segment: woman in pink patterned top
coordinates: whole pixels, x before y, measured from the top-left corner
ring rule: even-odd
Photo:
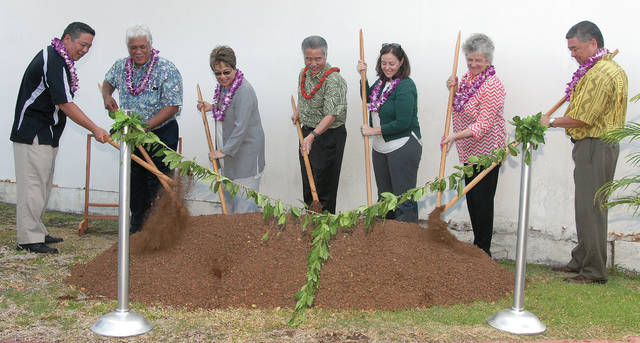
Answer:
[[[440,145],[449,149],[451,143],[455,142],[458,151],[460,162],[466,165],[469,157],[492,153],[492,150],[505,147],[505,121],[503,117],[504,102],[506,93],[502,84],[496,75],[492,62],[494,46],[490,38],[484,34],[478,34],[473,35],[466,40],[462,47],[466,57],[468,72],[463,76],[459,86],[457,77],[447,79],[447,87],[456,87],[452,115],[453,133],[443,138]],[[467,205],[474,234],[474,244],[491,256],[490,250],[493,228],[494,199],[499,172],[499,168],[495,168],[466,195]],[[467,184],[481,172],[484,168],[477,166],[472,176],[464,178]]]

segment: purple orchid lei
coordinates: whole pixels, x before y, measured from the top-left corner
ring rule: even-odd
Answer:
[[[68,52],[60,39],[56,38],[53,38],[51,44],[51,45],[58,53],[64,60],[71,75],[71,79],[70,83],[72,92],[76,92],[79,87],[79,80],[75,66],[75,63],[71,57],[70,57]]]
[[[131,57],[127,58],[125,66],[126,74],[126,84],[129,91],[132,95],[139,95],[147,88],[151,74],[156,64],[157,64],[159,51],[153,48],[151,56],[151,62],[148,67],[146,71],[145,75],[138,85],[134,89],[132,80],[133,76],[133,61]]]
[[[577,70],[573,74],[571,81],[567,83],[567,87],[565,91],[566,97],[566,101],[569,102],[573,91],[578,83],[581,79],[595,64],[598,61],[606,54],[611,52],[607,49],[603,48],[596,51],[596,53],[579,66]]]
[[[238,68],[237,70],[230,88],[222,100],[221,97],[222,86],[219,82],[216,88],[212,104],[212,111],[213,115],[216,120],[223,121],[227,110],[237,89],[240,87],[244,78],[243,74]]]
[[[462,112],[466,103],[471,99],[483,84],[487,77],[495,74],[495,69],[493,65],[489,65],[483,72],[478,75],[478,76],[473,82],[469,83],[467,81],[470,74],[465,75],[462,80],[461,84],[455,94],[453,102],[453,109],[457,112]]]
[[[370,111],[374,112],[378,112],[382,106],[386,101],[388,97],[402,80],[402,78],[395,78],[392,82],[390,87],[385,91],[380,94],[382,86],[385,82],[381,80],[377,83],[376,87],[372,90],[369,96],[369,103],[367,106]]]

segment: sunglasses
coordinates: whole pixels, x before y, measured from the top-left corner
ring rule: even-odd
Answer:
[[[215,76],[219,76],[222,75],[226,76],[230,75],[233,71],[229,70],[224,70],[226,71],[218,72],[214,71]]]
[[[401,45],[397,43],[383,43],[382,46],[382,48],[384,48],[388,46],[390,46],[394,48],[401,48]]]

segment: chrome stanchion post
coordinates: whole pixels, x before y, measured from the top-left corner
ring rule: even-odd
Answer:
[[[125,337],[143,334],[151,330],[154,326],[141,315],[133,311],[129,310],[129,235],[130,217],[129,213],[130,191],[130,186],[131,146],[123,139],[121,142],[120,152],[119,191],[119,229],[118,233],[119,237],[118,252],[118,284],[117,282],[118,302],[117,309],[114,311],[102,316],[91,328],[94,333],[105,336],[116,337]],[[124,136],[128,133],[128,127],[124,127],[123,132]],[[131,111],[125,111],[127,115],[131,115]]]
[[[546,331],[546,326],[533,314],[524,310],[523,302],[526,271],[526,242],[528,222],[531,167],[525,163],[525,151],[523,150],[522,155],[519,214],[517,234],[516,256],[514,290],[513,308],[500,311],[487,320],[488,324],[497,329],[516,334],[529,335],[539,334]],[[531,152],[531,146],[527,149]]]

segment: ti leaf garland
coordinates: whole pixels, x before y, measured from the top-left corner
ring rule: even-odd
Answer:
[[[158,144],[164,147],[156,154],[165,156],[163,162],[172,169],[179,169],[182,175],[189,175],[209,185],[216,193],[220,187],[224,187],[235,197],[241,187],[246,193],[246,199],[252,199],[261,208],[265,219],[273,218],[281,228],[286,224],[289,215],[295,220],[301,219],[301,230],[305,232],[310,224],[313,229],[311,233],[312,246],[307,258],[307,281],[295,295],[296,304],[288,325],[299,326],[306,319],[306,310],[313,305],[319,285],[322,266],[330,255],[330,240],[338,233],[338,228],[351,229],[356,225],[359,219],[363,218],[366,230],[372,229],[377,217],[384,218],[387,213],[406,201],[411,200],[418,201],[427,194],[448,189],[456,191],[462,197],[465,176],[472,176],[474,164],[487,168],[493,163],[500,163],[509,155],[516,156],[520,153],[513,142],[508,144],[505,148],[493,150],[491,154],[469,157],[467,166],[455,166],[456,172],[440,180],[436,177],[433,181],[426,182],[424,186],[411,189],[399,196],[389,193],[382,193],[379,201],[371,206],[364,205],[351,211],[335,214],[327,213],[315,213],[304,206],[300,207],[289,205],[236,183],[210,169],[198,165],[195,160],[188,160],[162,143],[156,135],[151,132],[145,132],[146,125],[136,113],[129,117],[121,110],[110,114],[114,121],[111,131],[112,138],[116,140],[123,139],[132,146]],[[510,123],[516,126],[516,141],[521,142],[526,153],[525,162],[530,165],[531,157],[531,147],[536,150],[540,144],[544,142],[544,134],[546,127],[539,124],[542,112],[532,116],[521,118],[516,115]],[[268,231],[261,238],[267,241],[270,236]],[[123,131],[124,126],[129,126],[129,132],[125,135]]]

